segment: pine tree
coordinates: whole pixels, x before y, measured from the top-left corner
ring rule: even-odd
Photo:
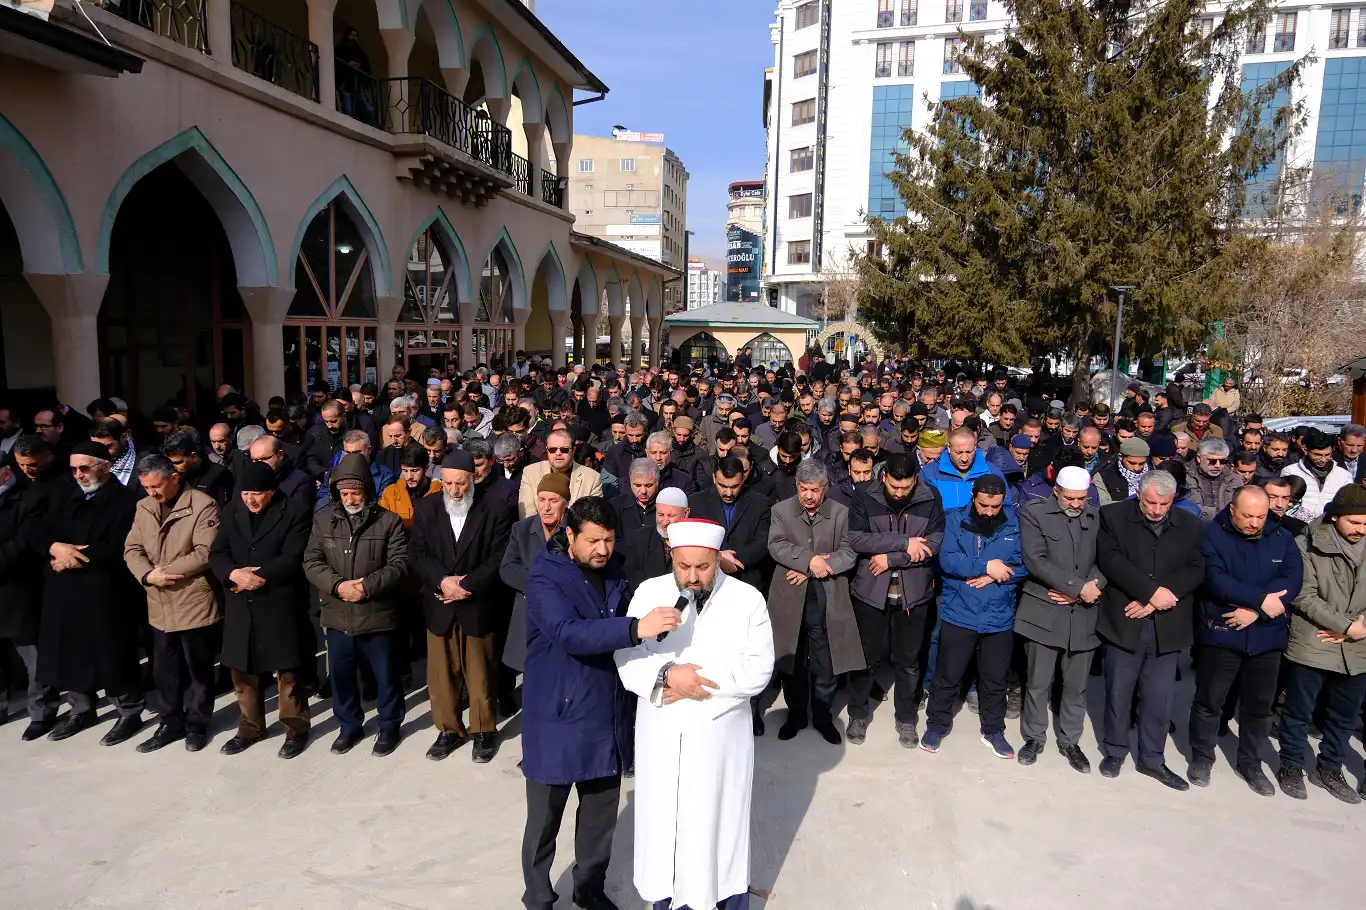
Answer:
[[[1264,26],[1271,14],[1266,1],[1234,6],[1207,36],[1200,31],[1200,3],[1170,0],[1141,6],[1100,0],[1008,0],[1015,25],[1001,40],[967,39],[959,62],[980,93],[936,104],[928,130],[905,133],[906,152],[896,154],[889,175],[908,211],[895,221],[868,220],[884,256],[860,258],[864,290],[859,312],[887,340],[919,354],[1021,363],[1043,353],[1067,354],[1079,364],[1073,394],[1080,394],[1092,355],[1108,351],[1116,309],[1113,285],[1132,285],[1125,305],[1125,349],[1148,355],[1165,347],[1192,349],[1203,339],[1207,323],[1229,305],[1234,265],[1254,255],[1259,241],[1238,230],[1240,214],[1255,211],[1266,177],[1305,122],[1303,103],[1273,108],[1273,100],[1298,80],[1303,59],[1254,91],[1242,91],[1239,55],[1249,28]]]

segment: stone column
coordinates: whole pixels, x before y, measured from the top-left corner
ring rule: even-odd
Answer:
[[[615,369],[620,363],[620,350],[622,331],[625,317],[609,315],[608,319],[609,325],[609,358],[611,367]]]
[[[627,360],[627,368],[632,371],[641,368],[641,342],[646,336],[646,316],[633,316],[630,319],[632,335],[631,350]]]
[[[539,201],[542,197],[541,190],[541,174],[545,166],[543,142],[545,130],[545,124],[531,123],[523,123],[523,127],[528,145],[529,174],[531,181],[531,196]]]
[[[88,272],[79,274],[49,274],[25,273],[24,277],[50,317],[56,390],[59,402],[78,409],[84,408],[85,404],[101,396],[100,370],[97,319],[109,279],[109,275]]]
[[[381,382],[392,375],[392,369],[395,364],[396,348],[394,342],[398,317],[405,299],[401,296],[379,296],[375,297],[378,322],[376,337],[378,373],[377,377]]]
[[[515,325],[514,330],[514,340],[512,356],[509,361],[514,357],[517,350],[526,350],[525,330],[531,314],[531,310],[514,308],[513,313]]]
[[[446,67],[440,67],[446,91],[454,97],[463,100],[470,76],[469,68]]]
[[[228,66],[232,66],[231,3],[226,0],[209,0],[206,12],[206,29],[210,52],[213,59]]]
[[[334,13],[337,0],[307,0],[309,28],[309,40],[317,46],[319,54],[318,69],[319,98],[321,106],[328,110],[336,110],[335,64],[334,49],[336,42],[334,22]]]
[[[403,28],[379,28],[386,51],[388,76],[391,79],[406,78],[409,73],[409,58],[415,39],[415,34]]]
[[[556,142],[552,144],[555,153],[557,174],[558,177],[567,177],[569,174],[569,160],[572,150],[572,142],[568,141]]]
[[[662,319],[647,319],[648,323],[649,351],[648,360],[650,369],[658,369],[660,362],[660,338],[662,326]]]
[[[283,342],[283,323],[295,292],[295,288],[266,286],[238,286],[238,291],[251,318],[252,372],[247,392],[256,402],[264,402],[276,395],[283,396],[285,388]]]
[[[573,343],[571,359],[571,363],[580,363],[584,362],[585,328],[584,320],[580,314],[571,312],[570,320],[571,326],[571,332]]]
[[[507,121],[510,115],[510,98],[505,98],[486,97],[485,103],[490,116],[499,124],[504,126],[508,126]]]
[[[569,310],[551,309],[549,315],[552,324],[551,343],[551,349],[552,367],[557,369],[567,365],[563,341],[567,336],[570,326],[570,314]]]
[[[472,351],[473,339],[473,329],[478,311],[478,301],[460,302],[457,305],[460,327],[457,357],[458,367],[461,371],[472,369],[477,359],[477,355]]]

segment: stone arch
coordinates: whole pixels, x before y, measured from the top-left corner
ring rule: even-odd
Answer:
[[[575,282],[580,294],[582,310],[585,313],[591,312],[595,314],[599,312],[602,288],[590,258],[585,255],[575,278]]]
[[[694,360],[705,361],[709,353],[716,353],[719,358],[723,355],[727,358],[734,356],[725,346],[709,332],[705,330],[699,330],[678,343],[677,349],[680,353],[681,362],[687,363]]]
[[[476,61],[479,63],[483,81],[485,98],[505,99],[509,97],[509,86],[505,64],[501,47],[490,25],[486,22],[475,31],[468,46],[468,59],[471,64]]]
[[[450,264],[455,270],[455,287],[456,301],[467,303],[474,300],[476,292],[471,282],[471,272],[468,257],[462,241],[443,209],[439,207],[424,220],[413,233],[407,244],[399,254],[404,261],[424,231],[432,227],[439,233],[454,261]],[[393,291],[394,295],[402,297],[404,277],[400,268],[393,268],[396,283]]]
[[[570,290],[566,281],[563,266],[553,243],[550,243],[540,258],[535,275],[535,279],[544,279],[547,289],[547,299],[549,310],[568,310],[570,306],[569,294]]]
[[[0,114],[0,201],[8,213],[18,237],[24,270],[31,273],[54,274],[74,274],[83,272],[85,267],[77,232],[65,198],[49,170],[35,149],[10,121]]]
[[[748,347],[754,348],[754,365],[765,364],[776,362],[780,366],[793,364],[800,352],[795,354],[787,343],[766,330],[750,339],[740,346],[741,351]],[[781,356],[771,357],[761,356],[766,353],[777,353]],[[785,351],[786,357],[780,355]]]
[[[647,300],[638,273],[632,272],[626,283],[626,288],[629,301],[629,311],[627,315],[634,317],[647,317]]]
[[[863,340],[870,350],[880,362],[883,355],[883,347],[874,334],[866,327],[855,322],[844,321],[831,324],[817,334],[810,344],[824,352],[827,341],[838,334],[852,334]]]
[[[558,83],[552,86],[550,93],[545,95],[544,104],[545,121],[552,144],[567,144],[572,143],[572,128],[568,105],[565,100]]]
[[[482,258],[480,264],[480,274],[492,253],[501,246],[504,258],[514,274],[512,284],[514,309],[530,309],[528,286],[524,268],[516,247],[505,227],[500,229]]]
[[[298,258],[305,234],[313,219],[330,203],[337,200],[359,229],[364,239],[367,251],[367,257],[374,270],[374,284],[376,288],[392,287],[389,253],[377,221],[350,180],[344,174],[322,192],[304,212],[291,247],[289,279],[289,286],[293,286],[293,264]]]
[[[650,319],[656,322],[663,319],[663,307],[661,287],[658,277],[651,277],[647,286],[646,314]]]
[[[515,88],[521,101],[523,114],[523,122],[527,124],[541,124],[545,116],[542,92],[529,58],[523,58],[516,66],[510,83],[511,88]]]
[[[414,3],[412,10],[408,9],[410,0],[376,0],[375,5],[378,24],[380,28],[399,28],[411,30],[415,21],[415,13],[420,0]]]
[[[431,29],[436,42],[439,62],[443,69],[464,69],[466,65],[465,47],[458,20],[450,0],[431,0],[427,5],[427,13],[424,17]],[[424,0],[413,0],[413,6],[410,12],[413,30],[416,31],[418,16],[422,13]]]
[[[94,270],[102,274],[108,274],[111,236],[119,208],[136,183],[157,167],[172,161],[195,184],[218,216],[231,246],[239,286],[279,286],[278,264],[274,244],[265,218],[248,188],[197,127],[193,127],[145,154],[130,165],[114,186],[101,215]],[[294,248],[296,254],[303,228]]]

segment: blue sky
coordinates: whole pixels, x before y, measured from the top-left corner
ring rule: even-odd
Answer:
[[[774,59],[768,28],[775,4],[764,0],[537,0],[536,15],[611,89],[605,101],[575,108],[575,133],[608,136],[614,123],[642,132],[661,132],[689,172],[687,224],[694,233],[691,252],[714,257],[725,257],[726,188],[732,181],[764,177],[764,132],[762,122],[763,71]]]

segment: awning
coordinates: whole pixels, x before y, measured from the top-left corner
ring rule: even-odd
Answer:
[[[4,5],[0,5],[0,55],[26,60],[51,70],[82,75],[116,77],[125,72],[139,73],[144,63],[142,58],[111,46],[98,39]]]

